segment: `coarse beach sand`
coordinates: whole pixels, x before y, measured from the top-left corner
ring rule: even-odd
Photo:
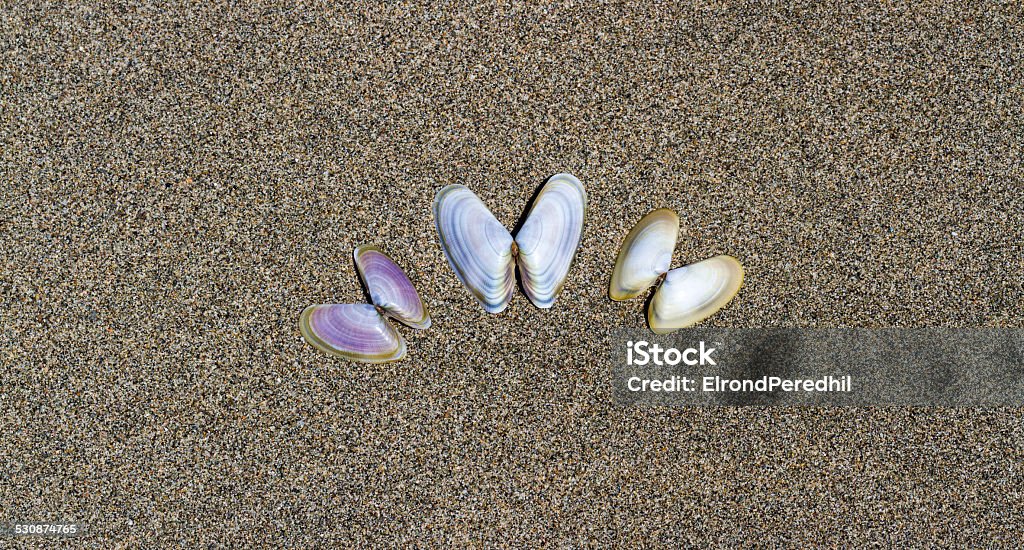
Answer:
[[[1021,542],[1024,426],[1020,409],[847,408],[624,408],[612,401],[608,354],[613,329],[644,326],[644,301],[612,303],[606,290],[619,243],[631,226],[654,207],[673,208],[683,220],[674,266],[726,252],[743,261],[747,279],[736,300],[705,324],[730,327],[1024,326],[1024,7],[1007,3],[892,2],[757,8],[728,3],[405,4],[119,5],[27,2],[0,6],[0,521],[77,521],[88,526],[85,536],[56,543],[97,547],[370,545],[555,547],[659,545],[1009,545]],[[511,228],[544,178],[563,170],[577,175],[589,191],[588,225],[564,291],[552,310],[535,309],[520,292],[502,314],[487,315],[455,277],[439,247],[430,210],[435,191],[449,183],[467,184]],[[309,304],[366,301],[350,255],[358,244],[379,245],[407,270],[434,317],[427,332],[402,331],[410,346],[407,360],[384,365],[353,364],[314,350],[299,336],[298,315]],[[0,545],[56,542],[0,538]]]

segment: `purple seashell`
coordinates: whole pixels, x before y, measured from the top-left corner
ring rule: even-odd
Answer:
[[[326,304],[309,306],[302,312],[299,323],[302,334],[307,341],[322,351],[359,362],[376,363],[395,361],[403,358],[406,353],[406,345],[404,340],[396,330],[377,310],[375,306],[368,304]]]
[[[424,329],[430,326],[431,320],[412,283],[397,264],[375,246],[360,246],[355,249],[354,256],[358,271],[371,297],[373,304],[325,304],[309,306],[300,314],[299,327],[305,340],[322,351],[358,362],[378,363],[401,360],[406,355],[406,343],[387,317],[396,319],[413,328]]]
[[[431,324],[431,320],[423,303],[411,282],[402,269],[389,257],[376,247],[364,245],[356,248],[354,252],[355,264],[370,295],[372,303],[384,310],[387,315],[415,329],[427,329]]]

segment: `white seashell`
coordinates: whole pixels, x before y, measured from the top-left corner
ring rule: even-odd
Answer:
[[[498,313],[506,308],[514,291],[516,262],[521,273],[524,291],[537,307],[550,309],[561,290],[581,240],[586,208],[586,193],[580,181],[570,174],[555,174],[545,183],[515,238],[498,222],[479,198],[463,185],[449,185],[438,192],[434,202],[434,216],[443,251],[456,274],[489,313]]]
[[[439,191],[434,199],[434,217],[444,253],[457,276],[489,313],[496,313],[505,309],[510,301],[515,285],[512,237],[475,194],[464,185],[449,185]]]
[[[518,262],[524,292],[538,308],[551,308],[561,290],[581,240],[586,208],[586,193],[578,179],[570,174],[561,173],[551,177],[539,193],[525,221],[514,238],[518,248]]]
[[[620,301],[635,298],[652,286],[658,278],[669,271],[679,229],[679,219],[675,212],[664,208],[653,211],[640,220],[631,230],[623,242],[617,258],[609,288],[609,295],[613,300]]]
[[[661,285],[652,298],[648,312],[648,320],[651,330],[659,334],[669,333],[681,328],[687,327],[702,321],[722,308],[738,293],[743,281],[743,267],[734,257],[722,255],[669,271]]]

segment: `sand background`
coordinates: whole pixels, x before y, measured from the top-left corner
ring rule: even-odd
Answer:
[[[605,293],[618,245],[630,226],[653,207],[674,207],[683,218],[676,265],[726,252],[743,260],[748,278],[736,301],[708,323],[724,326],[1022,326],[1024,211],[1024,12],[1019,3],[885,3],[845,7],[742,8],[728,3],[630,6],[617,3],[388,5],[118,6],[32,2],[0,9],[0,519],[85,521],[94,547],[185,544],[588,546],[594,544],[792,544],[1020,542],[1023,430],[1020,410],[862,409],[623,409],[612,404],[607,357],[612,329],[643,326],[643,303],[611,303]],[[451,272],[437,243],[429,208],[435,191],[448,183],[467,183],[510,228],[546,176],[571,171],[585,183],[591,203],[582,247],[556,307],[538,311],[520,293],[502,315],[485,314]],[[362,242],[381,246],[406,268],[433,313],[434,328],[408,337],[410,359],[383,366],[356,365],[321,354],[302,341],[295,322],[308,303],[364,301],[350,252]]]

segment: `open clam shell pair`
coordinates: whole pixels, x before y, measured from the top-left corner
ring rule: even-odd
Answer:
[[[515,269],[518,264],[524,292],[538,308],[550,308],[559,295],[581,240],[586,208],[586,193],[580,181],[569,173],[550,177],[537,196],[523,224],[514,237],[494,216],[477,195],[464,185],[449,185],[438,191],[434,201],[434,216],[443,251],[456,275],[489,313],[499,313],[507,307],[515,290]]]
[[[648,305],[648,322],[653,333],[664,334],[698,323],[721,309],[738,293],[743,281],[743,268],[735,258],[725,255],[716,256],[690,265],[670,270],[671,261],[679,230],[679,217],[670,209],[657,209],[641,219],[628,234],[619,252],[610,284],[609,295],[613,300],[620,301],[631,299],[640,295],[660,280],[661,284]]]
[[[387,318],[394,319],[414,329],[422,330],[431,326],[431,320],[424,304],[404,271],[389,257],[374,246],[361,246],[356,248],[353,255],[357,269],[371,299],[372,304],[324,304],[308,306],[301,314],[299,324],[301,333],[307,342],[325,352],[358,362],[379,363],[401,360],[406,354],[406,342]]]

